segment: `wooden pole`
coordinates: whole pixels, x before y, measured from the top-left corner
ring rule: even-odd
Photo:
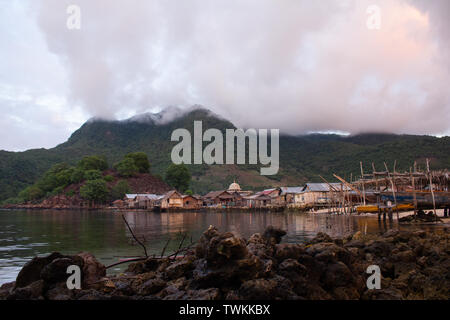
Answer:
[[[359,190],[355,188],[345,180],[339,176],[335,174],[332,175],[339,180],[346,186],[360,195],[361,195],[361,192]]]
[[[397,160],[394,160],[393,173],[392,179],[393,179],[394,186],[397,190],[396,182],[395,184],[396,180],[395,182],[396,176],[396,164]]]
[[[372,161],[373,176],[376,182],[376,190],[379,191],[378,180],[378,179],[375,174],[376,170],[375,169],[374,163]]]
[[[432,196],[433,206],[435,217],[435,222],[437,222],[437,217],[435,201],[434,193],[433,188],[432,178],[429,167],[429,160],[427,157],[426,161],[427,167],[427,171],[429,178],[431,194]]]
[[[412,182],[413,191],[414,203],[414,215],[416,218],[417,214],[417,202],[415,186],[415,179],[413,175],[412,174],[412,170],[410,166],[410,175]]]
[[[336,191],[336,189],[324,178],[320,175],[318,176],[329,186],[330,190],[330,194],[332,194],[332,199],[330,199],[330,204],[331,206],[331,201],[335,202],[334,201],[335,195],[334,196],[334,191]],[[333,191],[333,195],[332,193]]]
[[[385,167],[387,172],[389,181],[391,182],[391,186],[394,199],[394,203],[396,207],[397,217],[398,222],[399,220],[399,212],[398,212],[396,196],[395,191],[394,184],[391,177],[387,166],[385,162],[384,163]]]
[[[366,205],[365,190],[365,186],[364,181],[362,181],[363,197],[363,204]],[[364,179],[364,175],[363,170],[362,161],[360,161],[361,177],[361,179]]]

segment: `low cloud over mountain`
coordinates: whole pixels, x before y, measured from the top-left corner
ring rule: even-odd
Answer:
[[[234,2],[226,1],[139,1],[42,0],[13,2],[0,15],[6,28],[2,28],[2,42],[10,44],[0,54],[1,58],[18,58],[22,63],[1,62],[0,104],[11,117],[4,124],[2,135],[12,130],[21,133],[0,148],[25,145],[24,137],[44,135],[46,131],[55,131],[49,141],[63,141],[74,127],[92,116],[123,119],[147,111],[157,111],[168,105],[189,106],[200,103],[243,127],[279,128],[288,133],[304,133],[312,131],[379,132],[442,134],[450,132],[449,5],[448,0],[372,0],[288,1],[250,0]],[[68,30],[66,26],[68,4],[78,4],[81,10],[81,30]],[[370,30],[366,24],[369,15],[366,11],[371,4],[380,7],[381,23],[379,30]],[[41,115],[25,112],[31,106]]]

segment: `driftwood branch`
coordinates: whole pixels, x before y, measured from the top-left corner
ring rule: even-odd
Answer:
[[[170,238],[169,238],[166,243],[161,253],[161,256],[160,257],[162,258],[170,241]]]
[[[187,237],[187,233],[185,233],[182,238],[179,245],[177,250],[169,255],[164,257],[165,252],[171,239],[169,238],[166,243],[161,253],[160,257],[155,257],[155,254],[152,255],[152,258],[157,259],[166,259],[164,258],[172,259],[176,259],[179,254],[190,250],[195,243],[192,240],[192,236],[190,237],[191,241],[187,246],[183,247],[184,242]],[[131,259],[129,259],[122,261],[106,266],[106,269],[122,264],[132,262],[142,261],[148,259],[147,251],[145,245],[140,241],[138,239],[133,232],[131,228],[123,215],[122,217],[130,232],[137,243],[143,247],[145,253],[145,257],[138,257]],[[143,238],[145,242],[145,237],[143,237]]]
[[[148,259],[145,257],[140,257],[142,258],[129,259],[112,264],[105,267],[107,269],[124,263],[135,262],[144,260]]]
[[[137,243],[142,247],[144,251],[145,257],[148,257],[146,246],[136,237],[128,223],[123,214],[122,217],[122,218],[127,226],[130,232]]]

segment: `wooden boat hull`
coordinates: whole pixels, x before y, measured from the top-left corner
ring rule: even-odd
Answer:
[[[377,213],[379,208],[378,205],[366,205],[364,206],[358,206],[356,209],[358,213]],[[414,208],[413,204],[398,204],[397,206],[393,206],[392,208],[395,212],[398,208],[398,211],[404,211],[413,210]]]

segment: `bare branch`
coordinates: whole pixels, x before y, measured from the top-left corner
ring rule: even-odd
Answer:
[[[127,221],[124,216],[123,214],[122,217],[122,218],[127,226],[130,232],[137,243],[142,246],[143,249],[145,254],[145,257],[148,257],[147,250],[146,246],[139,240],[138,239],[133,232]]]

